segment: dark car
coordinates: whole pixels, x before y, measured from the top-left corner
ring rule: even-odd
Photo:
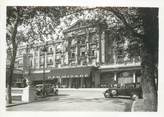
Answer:
[[[133,99],[134,100],[138,98],[142,98],[142,92],[141,85],[140,84],[130,83],[129,84],[125,84],[125,86],[123,87],[119,87],[121,86],[117,85],[114,87],[108,88],[104,93],[104,97],[107,98],[115,97],[120,96],[130,96],[132,100]]]
[[[46,96],[52,94],[56,94],[56,89],[50,84],[45,84],[43,88],[43,84],[39,84],[37,85],[36,86],[36,94],[42,96]]]

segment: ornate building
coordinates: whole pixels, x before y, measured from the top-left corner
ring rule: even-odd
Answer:
[[[140,65],[139,60],[134,58],[131,60],[127,59],[126,54],[123,58],[120,53],[122,53],[120,49],[119,55],[115,50],[115,42],[111,35],[110,31],[105,28],[105,24],[100,24],[94,23],[90,21],[85,21],[79,20],[69,28],[63,31],[64,37],[62,40],[53,41],[49,41],[46,43],[46,52],[41,51],[45,45],[45,44],[41,43],[32,47],[27,47],[23,46],[19,48],[16,63],[17,67],[23,69],[29,73],[31,80],[35,83],[41,83],[43,79],[43,70],[45,67],[45,78],[46,82],[54,83],[58,83],[62,87],[78,88],[103,87],[107,87],[113,84],[113,82],[117,82],[122,85],[129,83],[133,83],[140,82]],[[119,45],[123,47],[126,46],[126,42]]]

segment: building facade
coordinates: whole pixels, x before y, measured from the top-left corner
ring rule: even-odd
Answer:
[[[20,46],[17,53],[16,66],[18,68],[24,69],[24,73],[29,75],[31,80],[35,83],[42,83],[43,80],[50,83],[59,84],[60,87],[73,88],[80,88],[103,87],[110,87],[115,81],[121,85],[128,83],[133,83],[140,82],[140,61],[139,57],[130,59],[126,55],[122,55],[116,51],[115,47],[116,43],[114,38],[112,38],[110,31],[102,26],[105,24],[97,24],[90,21],[85,21],[79,20],[69,28],[63,31],[64,37],[62,40],[52,41],[47,41],[46,44],[40,43],[31,47],[24,46]],[[118,44],[123,47],[122,48],[126,47],[128,42],[124,41],[126,42]],[[46,51],[43,52],[43,47],[46,47]]]

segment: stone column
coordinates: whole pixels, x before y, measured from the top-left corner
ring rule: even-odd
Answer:
[[[47,67],[47,52],[45,52],[45,70]]]
[[[133,74],[133,83],[136,83],[136,75],[134,71]]]
[[[53,67],[55,67],[56,63],[55,59],[56,57],[56,49],[54,44],[53,49]]]
[[[114,81],[117,81],[117,74],[118,73],[114,72]]]
[[[83,88],[83,78],[80,78],[81,82],[80,83],[81,86],[79,87]]]
[[[104,63],[105,63],[105,38],[104,40],[105,35],[104,37],[105,33],[103,31],[101,34],[101,62]]]
[[[40,48],[38,48],[38,68],[40,68]]]
[[[76,63],[75,61],[76,65],[78,65],[78,46],[76,44],[76,48],[75,51],[76,49],[75,54],[75,59]]]
[[[90,63],[90,57],[89,59],[90,55],[89,57],[90,52],[89,39],[89,32],[86,30],[87,31],[86,34],[87,47],[87,64]]]
[[[69,88],[71,88],[72,82],[72,78],[69,78]]]
[[[58,80],[60,85],[61,85],[62,81],[62,79],[60,77]]]
[[[114,64],[117,64],[117,59],[116,54],[114,49],[113,52],[113,58]]]
[[[97,54],[96,58],[97,56],[96,61],[98,64],[99,62],[99,52],[100,51],[96,50],[96,56]]]
[[[95,74],[95,82],[94,80],[95,84],[95,88],[99,88],[100,84],[100,71],[96,71]]]
[[[35,66],[35,49],[33,49],[33,58],[32,63],[33,63],[31,67],[34,68],[35,68],[36,64]]]

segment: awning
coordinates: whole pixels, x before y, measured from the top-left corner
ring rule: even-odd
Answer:
[[[69,68],[55,69],[51,70],[50,73],[49,79],[60,78],[76,78],[89,77],[92,71],[97,69],[96,68],[96,67],[87,66],[85,67],[77,67]]]
[[[80,67],[64,68],[58,68],[58,69],[56,68],[51,70],[50,72],[46,73],[45,74],[45,80],[51,80],[61,78],[85,78],[89,77],[92,71],[98,70],[97,67],[90,66],[86,66],[84,67]],[[36,81],[43,80],[43,73],[31,73],[31,80]]]

